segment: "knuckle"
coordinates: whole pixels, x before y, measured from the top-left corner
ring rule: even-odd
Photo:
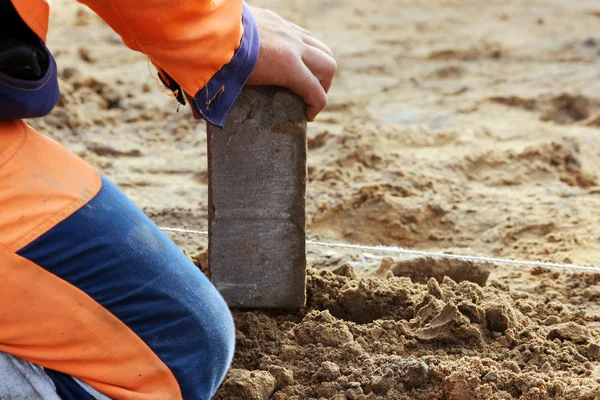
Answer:
[[[293,65],[302,62],[302,55],[301,53],[296,46],[291,45],[283,45],[281,48],[281,53],[285,60],[285,62],[289,63]]]
[[[301,56],[298,55],[298,53],[290,49],[287,49],[282,51],[281,57],[281,61],[279,65],[287,70],[286,74],[289,75],[299,74],[304,63],[303,62]]]

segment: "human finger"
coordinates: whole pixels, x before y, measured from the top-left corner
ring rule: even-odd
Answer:
[[[296,74],[297,78],[290,82],[289,89],[301,96],[307,105],[307,118],[310,122],[314,121],[317,115],[323,110],[327,103],[327,94],[320,81],[307,66],[303,65]]]
[[[333,58],[321,50],[308,45],[303,54],[302,59],[304,63],[315,77],[319,80],[325,92],[328,92],[330,88],[337,69],[337,64]]]
[[[331,49],[326,45],[322,42],[313,36],[311,35],[303,35],[302,37],[302,41],[306,44],[319,49],[326,53],[328,55],[333,58],[333,53]]]

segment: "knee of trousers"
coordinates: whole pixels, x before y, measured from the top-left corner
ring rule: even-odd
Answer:
[[[189,381],[193,384],[201,381],[206,382],[206,388],[210,392],[209,396],[214,395],[224,378],[230,366],[233,357],[235,346],[235,329],[232,316],[225,302],[213,286],[209,293],[205,293],[205,302],[209,300],[210,306],[207,310],[189,305],[189,317],[192,321],[191,325],[196,327],[188,333],[190,337],[187,348],[189,356],[201,360],[202,370],[192,371],[185,371],[188,374],[197,376]]]
[[[19,121],[0,121],[0,234],[0,268],[4,278],[0,286],[0,300],[4,299],[0,337],[0,350],[58,372],[78,377],[109,397],[137,399],[153,393],[153,398],[176,399],[197,399],[210,398],[224,377],[233,353],[235,331],[230,312],[216,289],[183,252],[140,210],[119,190],[87,164],[55,142],[41,135]]]
[[[184,399],[204,399],[212,396],[224,378],[233,356],[235,341],[235,330],[231,314],[224,300],[209,280],[171,240],[118,189],[102,177],[102,187],[98,194],[83,207],[18,252],[23,257],[33,262],[83,292],[135,333],[168,368],[176,379]]]

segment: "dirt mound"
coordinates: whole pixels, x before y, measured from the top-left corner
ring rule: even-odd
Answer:
[[[317,230],[326,227],[343,233],[347,239],[358,242],[391,243],[409,246],[429,238],[436,238],[450,236],[454,231],[454,223],[451,210],[434,200],[424,206],[421,201],[415,202],[413,196],[420,191],[417,182],[407,185],[374,184],[361,187],[349,198],[344,200],[336,206],[330,209],[312,223],[312,228]],[[356,220],[361,220],[361,230],[356,230]]]
[[[475,156],[467,156],[462,166],[463,170],[468,180],[483,181],[492,186],[515,185],[520,185],[530,182],[549,182],[558,180],[572,186],[586,188],[596,185],[596,178],[584,169],[579,156],[580,152],[580,144],[574,139],[565,139],[561,141],[550,142],[528,147],[518,153],[512,150],[500,152],[492,151]]]
[[[422,285],[404,277],[368,278],[358,279],[346,266],[337,270],[340,275],[324,270],[308,269],[308,306],[295,315],[257,311],[235,312],[238,346],[233,368],[216,399],[302,399],[311,398],[344,399],[593,399],[600,397],[600,383],[594,373],[594,366],[600,356],[598,321],[564,310],[559,315],[550,310],[540,312],[545,307],[526,293],[508,291],[498,281],[485,288],[469,281],[457,283],[446,277],[440,285],[434,278]]]
[[[408,277],[415,282],[426,283],[429,285],[435,285],[435,281],[428,279],[432,277],[441,282],[447,277],[457,282],[470,281],[478,284],[484,286],[491,272],[494,268],[494,264],[461,260],[459,259],[438,259],[430,257],[417,257],[399,261],[395,261],[390,258],[386,258],[382,259],[380,266],[373,274],[378,277],[383,277],[387,274],[391,273],[395,276],[403,276]]]
[[[465,49],[445,49],[432,51],[428,56],[429,59],[434,60],[452,60],[471,61],[481,59],[499,59],[506,55],[506,50],[502,48],[502,46],[497,43],[484,43],[477,47],[473,47]]]
[[[544,95],[537,98],[525,98],[518,96],[498,96],[490,97],[489,100],[496,103],[511,107],[521,108],[530,111],[539,112],[541,121],[550,121],[559,124],[571,124],[583,121],[589,118],[593,112],[597,112],[600,106],[600,102],[596,99],[592,99],[580,94],[563,93],[555,96],[549,95]]]

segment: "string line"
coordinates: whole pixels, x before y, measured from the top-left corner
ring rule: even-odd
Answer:
[[[589,272],[600,273],[600,267],[596,266],[586,266],[575,264],[510,259],[485,256],[451,254],[438,251],[430,251],[416,250],[393,246],[369,246],[353,244],[341,243],[322,242],[313,240],[309,240],[305,243],[310,246],[329,248],[338,248],[371,251],[386,254],[398,254],[423,256],[438,259],[450,259],[466,261],[470,261],[534,267],[541,267],[554,268],[568,270],[576,270]],[[166,232],[187,233],[208,236],[208,232],[196,230],[180,228],[160,227],[160,229]]]

